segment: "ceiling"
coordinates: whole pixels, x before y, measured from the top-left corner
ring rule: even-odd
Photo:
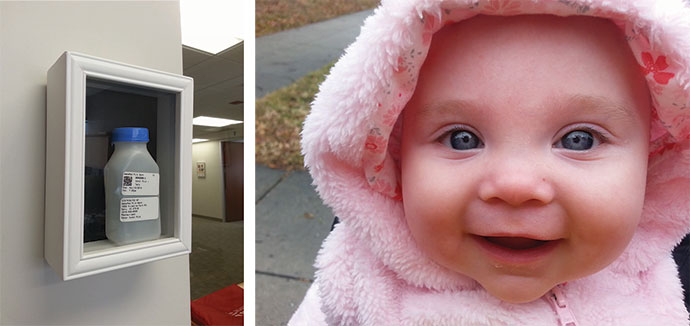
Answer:
[[[194,79],[194,117],[203,116],[231,119],[244,121],[243,111],[244,107],[243,98],[244,88],[243,41],[236,45],[214,55],[194,48],[183,45],[183,74]],[[214,140],[238,140],[243,139],[243,123],[220,128],[197,126],[193,126],[193,137]]]

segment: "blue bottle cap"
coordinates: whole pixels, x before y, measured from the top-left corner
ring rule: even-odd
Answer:
[[[148,142],[149,140],[148,128],[128,127],[124,128],[117,128],[112,131],[112,142]]]

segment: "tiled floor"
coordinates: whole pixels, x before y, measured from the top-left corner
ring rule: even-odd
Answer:
[[[192,252],[190,256],[191,299],[194,300],[233,284],[243,282],[243,221],[224,223],[218,220],[208,218],[192,216]]]

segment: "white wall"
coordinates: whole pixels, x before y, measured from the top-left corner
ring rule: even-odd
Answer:
[[[46,72],[63,51],[69,50],[175,73],[182,72],[179,7],[177,2],[0,2],[0,116],[0,166],[7,168],[0,170],[0,251],[0,324],[61,324],[66,325],[89,324],[136,324],[189,325],[189,260],[187,255],[70,281],[62,281],[45,262],[43,255],[45,148],[46,100]]]
[[[192,196],[192,214],[222,219],[224,215],[224,188],[221,158],[221,147],[219,141],[211,141],[192,144],[192,150],[193,167]],[[206,178],[198,178],[196,171],[196,162],[201,161],[206,162]]]

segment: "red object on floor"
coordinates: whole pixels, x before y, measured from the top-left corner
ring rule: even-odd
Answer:
[[[244,314],[243,299],[243,289],[236,285],[232,285],[225,288],[198,299],[191,302],[191,316],[194,323],[201,325],[243,325]]]

